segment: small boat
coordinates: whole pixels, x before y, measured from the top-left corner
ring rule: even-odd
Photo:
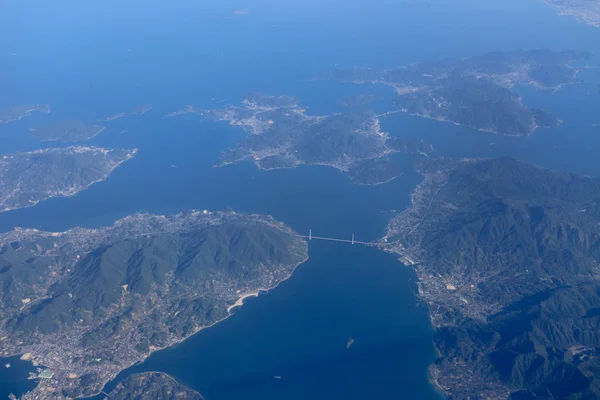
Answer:
[[[277,380],[281,379],[281,376],[276,376],[278,375],[274,376],[274,379],[279,379]]]
[[[6,369],[11,368],[11,364],[10,363],[6,363],[8,364],[5,364],[5,367],[8,368]]]
[[[354,338],[349,338],[346,344],[346,348],[349,349],[350,347],[354,342],[355,341]]]

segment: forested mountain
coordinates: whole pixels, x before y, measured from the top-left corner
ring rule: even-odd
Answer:
[[[444,160],[424,161],[419,167],[426,178],[414,194],[412,207],[392,220],[387,239],[408,260],[413,261],[420,279],[420,295],[428,302],[437,332],[436,342],[439,358],[432,372],[440,386],[457,398],[505,398],[510,392],[512,398],[592,399],[600,396],[599,370],[600,327],[600,180],[547,170],[506,158],[488,160],[468,160],[457,162]]]
[[[167,217],[140,214],[126,218],[109,227],[94,229],[75,228],[69,231],[56,233],[33,230],[16,230],[0,236],[0,284],[2,288],[0,324],[3,356],[30,353],[32,358],[52,371],[56,381],[52,383],[67,397],[95,393],[110,379],[123,369],[142,360],[155,350],[176,343],[229,315],[230,308],[243,294],[270,289],[291,275],[293,269],[307,258],[306,243],[285,226],[268,217],[230,213],[205,213],[195,212]],[[44,391],[44,380],[35,391]]]

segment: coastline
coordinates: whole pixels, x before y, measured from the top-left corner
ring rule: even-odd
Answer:
[[[360,162],[380,159],[395,154],[415,154],[408,151],[401,151],[386,147],[384,151],[373,157],[361,158],[345,164],[332,162],[306,162],[305,160],[295,159],[293,165],[278,166],[270,167],[263,167],[260,163],[261,159],[255,159],[251,154],[234,160],[224,161],[214,165],[213,168],[219,168],[244,162],[251,162],[258,171],[271,171],[285,169],[295,169],[301,166],[320,166],[333,168],[341,173],[346,175],[349,179],[349,183],[354,185],[369,186],[375,186],[385,184],[401,177],[403,173],[381,182],[369,183],[356,183],[348,174],[352,166]],[[428,156],[428,153],[419,152],[418,154]],[[394,113],[399,113],[403,111],[399,110]]]
[[[416,264],[406,264],[399,258],[398,260],[402,265],[411,269],[417,278],[417,283],[418,290],[412,294],[417,300],[422,302],[427,305],[427,313],[429,317],[430,325],[434,332],[438,332],[438,327],[436,326],[431,306],[431,304],[426,297],[421,294],[421,279],[419,275],[418,265],[418,261]],[[437,393],[445,400],[450,399],[448,392],[440,385],[438,377],[441,372],[435,360],[427,368],[428,381]],[[403,254],[399,251],[388,248],[381,248],[381,250],[395,255],[402,256]],[[436,357],[440,357],[440,350],[433,340],[431,343],[435,349]]]
[[[377,186],[386,184],[395,180],[403,176],[403,173],[400,173],[400,174],[393,177],[387,180],[381,182],[371,183],[360,183],[352,182],[351,180],[350,184],[362,186]]]
[[[154,371],[148,371],[131,375],[132,376],[138,377],[147,375],[156,374],[164,377],[170,380],[177,386],[182,387],[190,391],[197,393],[198,395],[201,399],[205,399],[205,397],[198,391],[178,381],[177,379],[170,375],[166,373],[160,371],[156,371],[152,370]],[[98,394],[104,394],[108,399],[108,394],[106,394],[103,390],[102,392]]]
[[[136,148],[129,151],[128,156],[124,159],[115,164],[106,174],[104,177],[100,178],[89,183],[85,185],[73,192],[63,192],[45,197],[32,203],[22,206],[2,208],[2,206],[0,203],[0,214],[9,211],[33,207],[39,203],[53,198],[66,198],[75,196],[84,191],[96,183],[100,183],[107,180],[114,171],[122,164],[134,158],[138,151],[138,149]]]
[[[437,378],[439,370],[435,364],[431,364],[428,368],[428,380],[431,385],[438,394],[445,399],[449,399],[449,395],[443,388],[439,383]],[[436,346],[436,352],[440,353],[439,352]]]
[[[105,126],[99,126],[99,129],[94,133],[90,136],[84,138],[72,140],[63,140],[59,137],[52,137],[44,139],[40,139],[41,142],[48,143],[78,143],[90,140],[98,135],[103,132],[106,128]],[[29,131],[35,131],[34,127]]]
[[[352,181],[352,179],[347,174],[349,170],[349,167],[342,167],[334,164],[324,163],[311,163],[299,162],[293,166],[278,167],[266,168],[260,166],[253,162],[258,171],[271,171],[283,169],[293,169],[297,168],[301,166],[312,167],[310,166],[328,167],[332,168],[347,176],[350,181],[349,183],[353,185],[366,186],[376,186],[385,184],[390,182],[402,176],[402,173],[391,178],[385,181],[373,183],[357,183]],[[251,160],[245,159],[238,160],[226,163],[216,166],[217,167],[222,167],[228,165],[233,165],[242,162]],[[397,153],[403,153],[398,151],[390,151],[379,157],[360,160],[359,161],[371,160],[387,156],[387,155]]]
[[[233,305],[231,305],[227,308],[227,312],[230,313],[235,308],[240,307],[244,304],[244,300],[248,298],[254,297],[258,297],[261,290],[265,290],[261,288],[256,291],[251,292],[244,294],[239,298],[236,301]]]
[[[254,291],[243,294],[237,299],[235,303],[227,308],[228,315],[224,318],[216,322],[220,322],[226,319],[233,314],[230,312],[235,308],[243,306],[245,299],[253,297],[257,297],[262,293],[260,292],[266,293],[277,288],[281,283],[290,279],[298,267],[308,261],[310,257],[307,255],[305,259],[295,264],[288,276],[279,281],[276,285],[270,288],[258,288]],[[216,323],[209,326],[208,327],[215,325]],[[299,236],[296,234],[297,238]]]
[[[116,373],[107,380],[101,390],[98,392],[85,397],[84,399],[90,399],[103,393],[106,385],[110,383],[121,373],[132,367],[142,363],[154,353],[159,351],[164,350],[179,344],[190,338],[201,331],[208,329],[229,318],[234,314],[230,312],[235,308],[243,306],[243,299],[251,297],[257,297],[261,291],[268,292],[278,287],[283,282],[291,278],[298,267],[308,261],[309,257],[307,254],[306,258],[295,264],[288,275],[277,283],[276,285],[268,289],[259,288],[254,291],[245,294],[238,298],[233,305],[228,306],[226,316],[208,325],[199,327],[190,334],[165,346],[158,348],[154,348],[143,356],[140,360],[122,369]]]
[[[600,20],[590,17],[585,14],[581,15],[581,11],[577,12],[577,10],[569,9],[568,6],[561,6],[556,4],[550,0],[540,0],[545,4],[555,10],[555,11],[559,16],[572,18],[577,22],[583,24],[589,25],[600,29]]]
[[[97,122],[108,122],[113,121],[120,118],[134,116],[141,116],[151,111],[153,107],[151,106],[153,105],[147,105],[147,106],[138,111],[126,112],[116,113],[103,118],[96,119]]]
[[[417,279],[416,283],[417,291],[413,291],[413,295],[418,301],[422,301],[427,307],[427,313],[431,327],[434,332],[438,332],[438,326],[436,326],[434,317],[430,302],[422,293],[422,281],[419,269],[420,260],[413,255],[411,255],[413,262],[409,263],[403,262],[404,254],[401,250],[405,248],[401,238],[391,242],[387,242],[388,238],[393,235],[392,224],[395,219],[404,213],[411,212],[415,209],[414,197],[416,193],[429,185],[431,177],[422,173],[424,180],[414,188],[410,196],[411,198],[410,202],[405,209],[390,218],[388,222],[385,235],[379,240],[389,245],[385,247],[381,247],[380,250],[398,256],[398,262],[405,267],[409,268],[414,272]],[[441,372],[434,359],[427,369],[428,380],[432,387],[445,399],[449,399],[450,395],[440,384],[438,378]],[[441,353],[434,340],[431,342],[436,354],[436,358],[439,358]],[[428,207],[430,207],[434,197],[437,193],[437,190],[433,195]],[[399,244],[400,248],[393,245]]]
[[[33,112],[42,112],[47,114],[51,113],[51,107],[48,105],[37,105],[32,108],[27,109],[21,114],[15,117],[12,117],[8,119],[0,119],[0,124],[6,124],[19,121],[26,117],[31,116]]]
[[[531,131],[525,134],[502,134],[497,131],[492,129],[474,128],[467,125],[463,124],[441,117],[434,117],[423,114],[408,113],[410,112],[400,110],[403,114],[441,122],[450,123],[456,126],[462,127],[476,131],[480,132],[489,133],[500,136],[513,137],[528,137],[534,134],[538,128],[557,128],[562,124],[563,120],[559,120],[558,126],[548,127],[541,127],[536,125],[531,128]]]

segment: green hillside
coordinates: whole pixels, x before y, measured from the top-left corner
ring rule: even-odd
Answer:
[[[600,346],[600,286],[598,280],[600,269],[600,180],[545,170],[507,158],[458,162],[440,160],[420,165],[426,179],[413,196],[413,207],[396,218],[390,226],[390,240],[400,240],[396,250],[416,260],[422,297],[429,303],[434,323],[438,330],[436,342],[440,357],[432,371],[439,384],[457,398],[480,395],[496,398],[512,392],[514,398],[590,399],[600,397],[598,350]]]

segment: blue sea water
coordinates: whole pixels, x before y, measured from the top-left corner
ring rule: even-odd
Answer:
[[[401,268],[394,257],[371,248],[316,242],[310,244],[311,259],[276,289],[246,302],[232,317],[176,346],[154,354],[142,364],[127,371],[121,375],[156,370],[171,374],[183,383],[199,391],[208,399],[289,399],[374,398],[439,399],[438,395],[428,383],[424,372],[434,356],[431,346],[432,335],[425,305],[415,303],[413,293],[416,289],[414,273],[405,268]],[[355,339],[350,347],[346,348],[349,338]],[[112,389],[118,378],[105,389]]]
[[[421,179],[411,170],[412,157],[403,157],[405,175],[389,184],[372,187],[350,185],[345,175],[325,166],[261,172],[248,163],[213,169],[219,152],[233,146],[243,133],[237,128],[200,120],[191,114],[164,120],[161,116],[191,103],[207,108],[235,104],[248,92],[298,95],[313,115],[341,111],[336,101],[345,94],[376,91],[384,107],[392,93],[386,88],[314,82],[309,79],[335,65],[385,67],[447,57],[467,57],[489,51],[522,48],[583,49],[600,55],[600,30],[556,14],[539,0],[445,0],[392,2],[385,0],[277,1],[273,0],[201,2],[193,1],[75,1],[37,2],[27,0],[3,5],[0,17],[0,107],[18,104],[47,103],[53,106],[52,114],[38,114],[0,127],[0,153],[44,147],[28,135],[29,128],[60,119],[80,119],[87,122],[143,104],[153,104],[153,111],[142,117],[130,117],[108,122],[106,131],[89,142],[95,146],[140,148],[139,154],[116,170],[108,179],[73,197],[50,199],[30,208],[0,214],[0,232],[20,225],[57,231],[76,226],[101,226],[134,212],[172,213],[190,209],[225,209],[269,214],[302,232],[373,240],[383,235],[388,219],[408,204],[410,192]],[[356,246],[310,243],[311,259],[288,281],[236,311],[233,317],[173,348],[156,353],[144,363],[121,374],[147,370],[165,371],[212,399],[259,398],[436,398],[427,380],[427,366],[434,358],[428,314],[413,296],[414,275],[388,255]],[[542,129],[529,138],[504,138],[430,120],[397,114],[382,121],[382,127],[393,135],[422,138],[434,144],[438,155],[457,157],[485,157],[509,155],[547,167],[600,176],[599,73],[591,69],[582,74],[585,83],[551,94],[518,87],[525,104],[550,110],[565,121],[558,129]],[[0,369],[0,381],[11,382],[10,391],[27,391],[31,383]],[[357,339],[349,351],[344,347],[349,336]],[[0,398],[10,393],[0,384]]]
[[[32,390],[36,385],[36,381],[28,379],[30,373],[35,373],[36,369],[31,362],[20,360],[20,355],[10,357],[0,358],[0,397],[4,399],[6,398],[11,394],[19,395],[26,391]]]

